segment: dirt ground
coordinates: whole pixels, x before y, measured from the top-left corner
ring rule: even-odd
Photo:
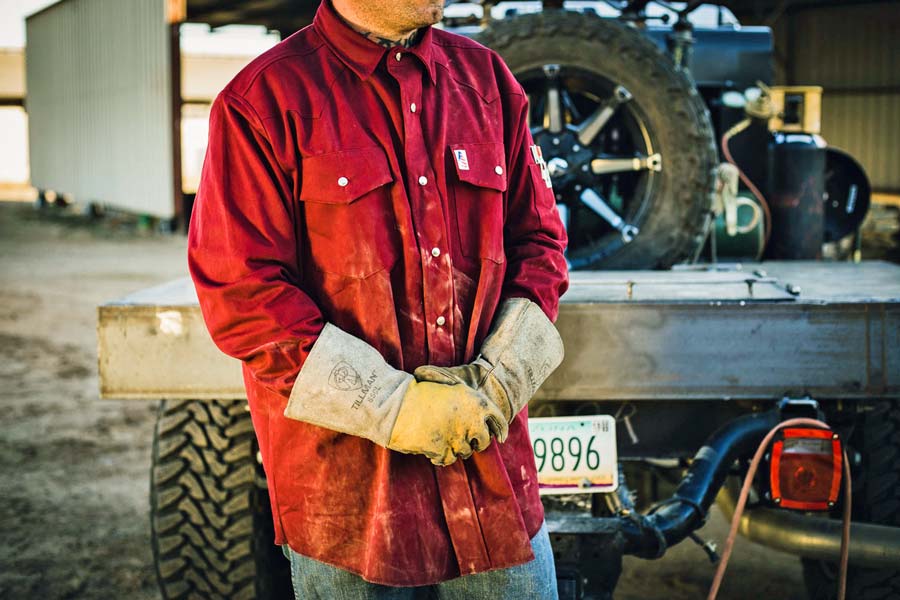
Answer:
[[[148,402],[99,401],[96,362],[96,307],[100,303],[186,274],[184,236],[158,234],[108,218],[99,224],[54,210],[39,214],[30,204],[0,202],[0,547],[0,598],[158,599],[149,541],[148,496],[150,449],[156,405]],[[651,562],[628,558],[616,597],[620,600],[678,600],[704,597],[714,570],[699,548],[688,542],[672,549],[664,559]],[[740,600],[805,598],[798,560],[739,540],[721,597]],[[700,535],[722,541],[727,526],[717,512]]]

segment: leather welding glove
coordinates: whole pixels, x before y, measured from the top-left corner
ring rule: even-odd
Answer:
[[[414,371],[414,375],[419,382],[462,383],[485,394],[502,412],[507,422],[511,421],[529,401],[540,386],[562,361],[564,354],[562,339],[555,327],[538,305],[525,298],[512,298],[502,303],[490,331],[481,348],[479,356],[472,363],[451,367],[421,366]]]
[[[459,383],[417,382],[411,374],[391,367],[376,349],[364,341],[328,323],[314,344],[294,384],[284,413],[286,417],[367,439],[398,452],[426,455],[435,465],[447,465],[488,447],[492,436],[504,439],[509,427],[500,410],[480,392]]]

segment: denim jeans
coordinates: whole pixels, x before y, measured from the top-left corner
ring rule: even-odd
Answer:
[[[524,599],[539,600],[558,600],[555,566],[547,528],[545,523],[531,541],[535,559],[531,562],[509,568],[468,575],[434,585],[421,587],[391,587],[367,582],[355,574],[298,554],[285,545],[281,547],[290,561],[293,589],[296,600],[518,600]]]

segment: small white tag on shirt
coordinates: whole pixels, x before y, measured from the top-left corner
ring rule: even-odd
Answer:
[[[547,188],[552,188],[551,178],[548,167],[542,156],[542,151],[540,145],[531,145],[530,148],[534,162],[540,167],[542,178]]]
[[[469,165],[466,152],[464,149],[455,149],[454,152],[454,156],[459,170],[469,170]]]

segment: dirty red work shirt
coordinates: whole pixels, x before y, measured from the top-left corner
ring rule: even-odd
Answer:
[[[362,439],[288,419],[282,415],[293,383],[325,322],[331,322],[377,348],[392,366],[410,372],[422,364],[457,365],[474,359],[500,302],[508,297],[529,297],[555,321],[559,297],[568,285],[563,249],[566,239],[552,196],[530,151],[526,96],[497,54],[465,38],[429,27],[413,49],[382,48],[347,27],[324,1],[312,24],[256,59],[231,82],[213,104],[208,151],[190,228],[189,261],[205,320],[215,342],[225,352],[244,361],[244,380],[271,494],[276,544],[288,543],[296,552],[388,585],[425,585],[472,573],[521,564],[532,559],[529,541],[544,520],[524,410],[512,423],[508,440],[446,468],[435,467],[424,457],[393,452]]]

